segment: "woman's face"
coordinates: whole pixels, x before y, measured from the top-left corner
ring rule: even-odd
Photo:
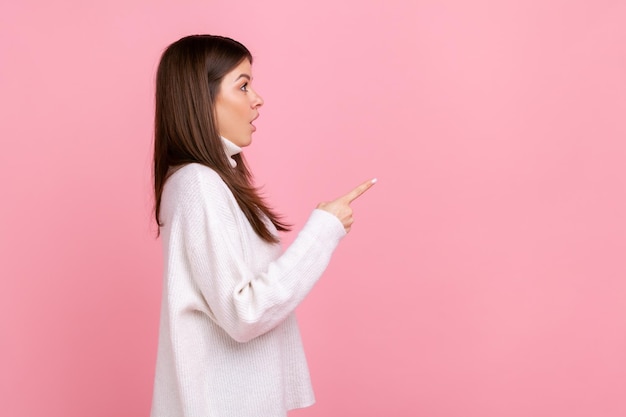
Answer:
[[[246,59],[224,76],[221,82],[219,92],[215,101],[218,130],[220,135],[229,140],[239,147],[244,147],[250,145],[252,133],[257,129],[252,123],[259,115],[258,108],[263,104],[263,100],[251,86],[252,76],[251,63]]]

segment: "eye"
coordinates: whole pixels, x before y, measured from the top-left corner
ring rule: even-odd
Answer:
[[[247,86],[248,88],[248,84],[247,82],[243,84],[240,88],[242,91],[246,92],[248,91]]]

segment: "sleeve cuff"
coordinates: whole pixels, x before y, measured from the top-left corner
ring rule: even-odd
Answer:
[[[303,229],[306,233],[311,235],[316,239],[330,244],[336,246],[343,237],[347,234],[340,220],[334,215],[324,210],[318,209],[314,209]]]

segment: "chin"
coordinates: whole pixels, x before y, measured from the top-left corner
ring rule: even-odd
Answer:
[[[243,148],[244,147],[249,146],[252,142],[252,138],[250,137],[246,137],[248,138],[242,138],[239,146]]]

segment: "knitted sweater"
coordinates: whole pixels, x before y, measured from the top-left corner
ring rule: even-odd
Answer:
[[[199,164],[188,164],[174,173],[165,183],[161,201],[162,239],[164,251],[164,280],[159,341],[151,417],[284,417],[289,409],[305,407],[315,403],[309,374],[294,311],[324,271],[334,250],[345,232],[340,221],[330,213],[316,209],[291,245],[283,252],[280,245],[265,242],[255,233],[227,186],[214,170]],[[268,220],[268,225],[276,235],[276,230]]]

